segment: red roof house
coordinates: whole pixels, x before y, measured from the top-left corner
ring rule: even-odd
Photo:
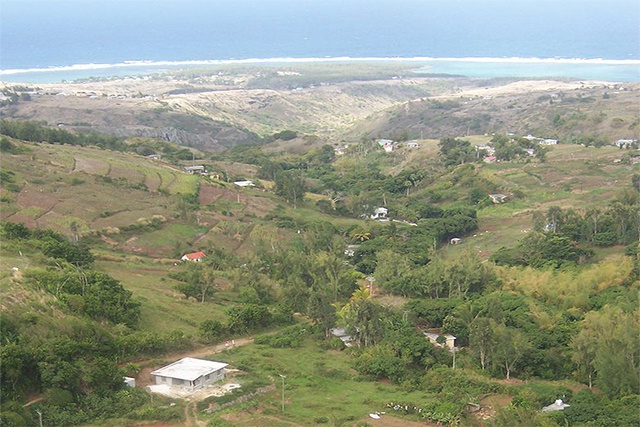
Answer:
[[[202,260],[206,255],[203,251],[199,251],[199,252],[190,253],[183,256],[182,256],[181,260],[186,261],[191,261],[198,262]]]

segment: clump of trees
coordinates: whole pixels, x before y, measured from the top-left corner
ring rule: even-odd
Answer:
[[[4,120],[0,120],[1,134],[25,141],[41,143],[42,142],[85,146],[92,145],[119,151],[123,151],[127,148],[124,139],[113,136],[100,134],[78,133],[70,132],[64,129],[44,126],[40,123],[32,121],[24,121]]]
[[[194,155],[193,151],[159,139],[151,139],[133,138],[130,142],[124,138],[105,134],[81,132],[73,132],[57,127],[51,127],[42,122],[1,119],[0,124],[0,134],[20,140],[38,143],[63,144],[82,146],[94,146],[109,150],[133,152],[142,155],[147,155],[161,153],[165,160],[176,162],[183,160],[192,160]],[[17,150],[5,137],[0,147],[2,151]]]
[[[632,188],[624,188],[609,205],[603,208],[592,208],[582,211],[569,208],[563,209],[558,206],[551,206],[545,213],[535,212],[533,218],[533,231],[514,248],[502,248],[492,255],[491,260],[500,265],[543,267],[550,266],[560,267],[569,264],[584,264],[593,256],[593,252],[588,246],[634,245],[640,238],[640,192],[635,187],[632,178]]]

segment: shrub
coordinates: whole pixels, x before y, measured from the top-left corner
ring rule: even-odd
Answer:
[[[276,348],[296,348],[300,347],[305,337],[307,330],[298,325],[289,327],[288,327],[276,334],[272,335],[266,335],[260,336],[255,339],[255,344],[264,344]]]

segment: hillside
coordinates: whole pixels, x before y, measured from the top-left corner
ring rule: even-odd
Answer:
[[[236,68],[223,67],[173,75],[44,85],[29,87],[5,85],[3,92],[8,96],[0,110],[4,118],[42,121],[70,129],[101,132],[123,136],[155,137],[215,153],[237,144],[252,143],[286,129],[317,135],[325,142],[356,141],[363,137],[391,136],[405,134],[412,138],[436,138],[496,132],[532,133],[563,138],[575,134],[605,136],[612,141],[622,138],[638,138],[638,85],[619,85],[596,82],[576,82],[541,80],[527,81],[472,79],[413,73],[414,64],[390,63],[369,64],[306,64]]]
[[[352,133],[374,137],[378,135],[397,135],[406,131],[413,139],[419,135],[428,138],[440,138],[447,135],[465,136],[466,135],[509,132],[522,135],[532,134],[563,139],[580,135],[593,135],[605,137],[612,142],[618,139],[637,139],[640,132],[640,88],[636,85],[621,85],[597,83],[540,81],[534,82],[507,82],[498,85],[494,82],[476,81],[476,87],[458,87],[456,93],[440,96],[423,98],[410,101],[373,115],[354,127]]]

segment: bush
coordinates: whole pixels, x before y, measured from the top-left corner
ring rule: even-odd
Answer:
[[[207,427],[233,427],[233,424],[229,423],[229,422],[218,417],[217,417],[207,422]]]
[[[200,324],[198,329],[202,338],[209,342],[214,342],[220,340],[225,335],[226,331],[224,325],[220,321],[214,320],[206,320]]]
[[[58,388],[53,388],[45,391],[43,396],[46,403],[53,406],[66,406],[74,402],[74,397],[70,391]]]
[[[595,235],[593,239],[593,243],[595,246],[606,247],[615,245],[617,242],[617,238],[616,233],[612,232],[602,232],[604,233],[599,233]]]
[[[299,326],[292,326],[286,328],[278,333],[273,335],[266,335],[260,336],[255,339],[255,344],[264,344],[274,348],[296,348],[300,347],[306,335],[307,330]]]
[[[288,141],[294,139],[298,136],[296,131],[289,130],[285,130],[274,134],[272,138],[282,140],[284,141]]]

